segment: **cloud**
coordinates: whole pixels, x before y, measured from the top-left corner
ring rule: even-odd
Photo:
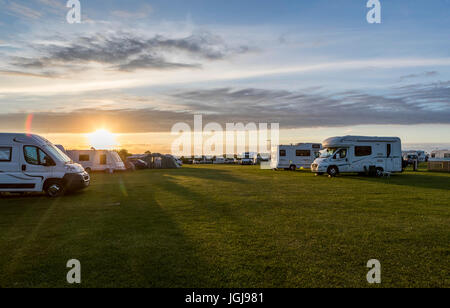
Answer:
[[[144,106],[152,98],[121,97],[120,103],[126,105],[127,98],[134,101],[127,105],[132,107],[137,99],[142,102],[141,109],[125,108],[117,108],[118,104],[113,105],[115,109],[104,110],[94,109],[79,109],[72,112],[47,112],[35,113],[33,127],[34,131],[48,131],[50,127],[52,133],[85,133],[95,129],[102,124],[115,131],[125,133],[168,132],[175,123],[184,122],[192,124],[193,114],[204,114],[204,122],[217,122],[221,124],[242,122],[271,123],[280,123],[282,129],[317,127],[338,127],[342,126],[395,124],[404,125],[431,124],[450,124],[450,82],[435,84],[412,85],[408,87],[394,88],[388,95],[376,95],[354,91],[327,93],[322,89],[307,89],[302,91],[272,90],[252,88],[237,89],[231,88],[205,89],[168,93],[164,96],[168,101],[158,101],[158,106]],[[0,114],[0,121],[4,127],[12,127],[24,121],[26,114]],[[170,106],[171,110],[163,107]]]
[[[139,10],[134,12],[121,10],[116,10],[111,13],[114,16],[123,19],[140,19],[147,18],[153,11],[153,9],[151,5],[145,4],[140,7]]]
[[[440,74],[436,71],[429,71],[418,74],[413,74],[405,75],[400,77],[400,81],[403,81],[409,79],[423,77],[434,77],[439,75]]]
[[[30,73],[39,74],[36,70],[41,69],[49,70],[63,68],[70,64],[87,66],[91,62],[104,65],[105,69],[123,71],[133,71],[141,69],[147,69],[160,70],[182,68],[198,68],[202,66],[197,61],[209,61],[220,60],[233,55],[247,52],[250,48],[246,46],[230,47],[219,37],[206,32],[203,32],[180,38],[171,38],[160,35],[148,38],[139,37],[129,33],[117,33],[108,35],[100,34],[79,37],[73,41],[69,42],[65,41],[34,44],[32,47],[34,51],[43,56],[35,57],[12,58],[11,65],[17,68],[26,69],[35,69]]]
[[[29,19],[37,19],[42,17],[42,15],[40,12],[29,7],[18,3],[18,2],[7,1],[6,3],[2,1],[2,5],[4,9],[8,13],[15,16],[28,18]]]

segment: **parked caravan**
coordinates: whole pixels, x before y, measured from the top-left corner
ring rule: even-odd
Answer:
[[[309,169],[314,161],[320,154],[320,150],[322,150],[322,145],[318,143],[301,143],[294,145],[280,145],[272,148],[271,161],[271,169],[289,169],[293,171],[297,170],[299,168],[305,168]]]
[[[92,150],[70,150],[66,151],[67,155],[74,161],[80,164],[84,167],[87,172],[98,171],[107,171],[111,173],[115,171],[126,171],[125,165],[121,159],[117,152],[109,150]]]
[[[64,153],[49,141],[44,138],[37,135],[17,134],[0,134],[0,192],[20,193],[29,192],[44,192],[51,197],[55,197],[60,196],[66,192],[86,188],[90,183],[90,178],[81,165],[75,163]]]
[[[446,172],[450,172],[450,150],[440,150],[438,151],[433,151],[430,158],[428,162],[428,170],[431,171]]]
[[[224,164],[226,163],[226,159],[223,157],[216,157],[213,163],[214,164]]]
[[[433,151],[430,156],[430,160],[443,159],[450,159],[450,150],[435,150],[437,151]]]
[[[403,172],[402,161],[401,139],[397,137],[374,137],[352,136],[346,136],[344,137],[333,137],[326,140],[323,143],[324,150],[321,152],[321,156],[314,161],[311,170],[319,175],[326,173],[333,177],[341,173],[353,172],[371,174],[378,176],[382,176],[386,173]]]

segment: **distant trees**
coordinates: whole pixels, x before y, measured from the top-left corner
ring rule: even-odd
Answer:
[[[124,149],[120,149],[122,150],[116,151],[122,160],[123,161],[125,162],[128,157],[132,155],[132,154],[127,151],[129,150]]]

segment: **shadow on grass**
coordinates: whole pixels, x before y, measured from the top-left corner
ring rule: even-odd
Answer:
[[[393,175],[389,178],[380,178],[365,176],[358,176],[352,177],[357,180],[364,181],[372,183],[381,183],[391,185],[409,186],[417,188],[437,189],[444,190],[450,190],[450,176],[446,176],[443,174],[435,174],[431,175],[427,172],[420,172],[420,171],[413,174],[411,173],[397,174]]]
[[[0,202],[1,204],[1,200],[16,200],[25,199],[23,200],[32,199],[48,199],[49,201],[57,199],[48,197],[45,193],[41,192],[35,192],[5,193],[1,192],[3,193],[0,193]],[[81,190],[79,191],[73,191],[65,193],[64,196],[59,197],[57,198],[62,198],[70,196],[78,196],[82,194],[84,192]]]
[[[200,179],[207,180],[223,181],[233,183],[247,183],[242,176],[242,178],[233,176],[229,170],[218,169],[204,168],[184,168],[180,169],[171,169],[165,170],[164,175],[174,175],[176,170],[176,175],[187,176]]]

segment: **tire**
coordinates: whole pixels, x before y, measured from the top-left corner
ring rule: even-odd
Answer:
[[[52,180],[46,183],[45,191],[48,197],[53,198],[59,197],[64,195],[65,191],[65,188],[63,182],[59,180]]]
[[[382,177],[384,172],[383,168],[379,167],[380,168],[376,168],[376,171],[375,176],[378,177]]]
[[[297,169],[295,165],[291,165],[289,169],[289,170],[293,171],[297,171],[295,170]]]
[[[327,173],[328,173],[330,177],[336,177],[339,173],[339,169],[335,166],[330,166],[327,171]]]

